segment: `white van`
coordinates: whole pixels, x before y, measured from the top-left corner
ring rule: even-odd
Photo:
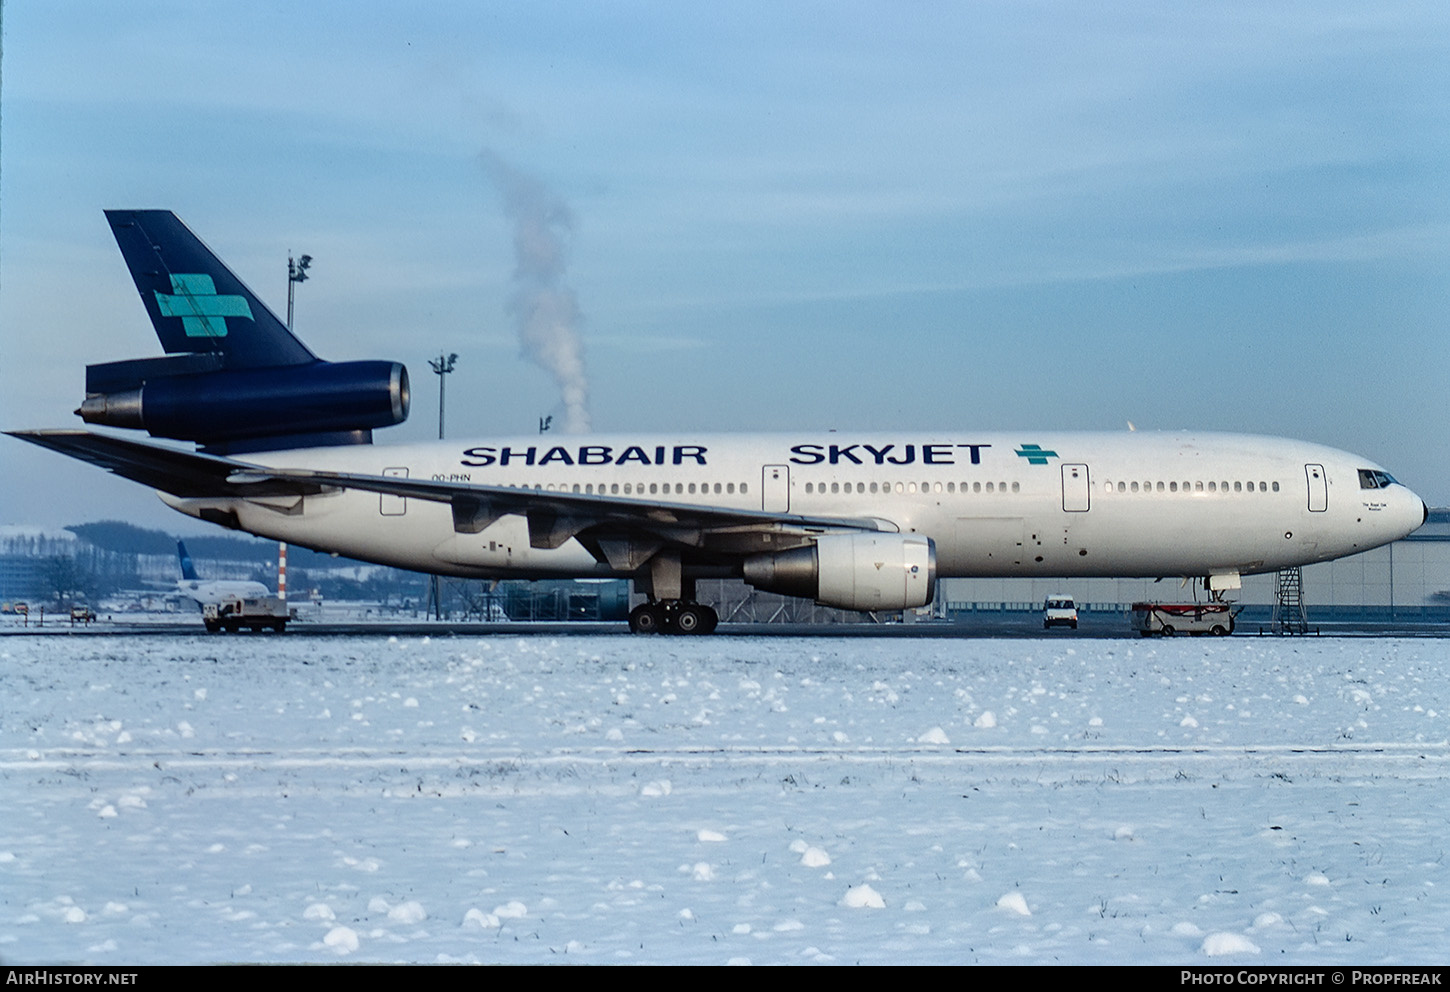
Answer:
[[[1077,629],[1078,623],[1078,617],[1073,598],[1067,595],[1055,594],[1047,597],[1044,606],[1044,629],[1049,629],[1055,626],[1067,626],[1073,629]]]

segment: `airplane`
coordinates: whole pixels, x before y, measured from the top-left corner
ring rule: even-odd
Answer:
[[[107,217],[166,356],[88,366],[82,420],[197,444],[196,452],[79,428],[9,432],[153,488],[168,505],[201,520],[326,552],[423,572],[482,579],[629,578],[647,599],[629,614],[632,632],[698,634],[714,631],[719,616],[695,597],[698,579],[739,578],[756,588],[857,611],[899,611],[927,605],[944,577],[1183,577],[1220,599],[1249,575],[1339,558],[1396,541],[1422,526],[1429,510],[1418,496],[1369,459],[1329,447],[1279,438],[1202,432],[941,432],[530,436],[374,446],[371,432],[406,419],[410,386],[404,366],[384,361],[327,362],[316,357],[173,213],[159,210],[113,210]]]
[[[201,580],[183,541],[178,540],[177,546],[182,578],[177,584],[177,593],[193,600],[201,607],[220,604],[228,600],[264,598],[272,595],[271,590],[263,583],[247,580]]]

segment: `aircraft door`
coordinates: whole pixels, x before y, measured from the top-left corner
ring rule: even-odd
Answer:
[[[1084,464],[1063,464],[1061,468],[1062,478],[1062,503],[1064,512],[1087,512],[1090,507],[1090,486],[1088,465]]]
[[[762,511],[767,512],[786,513],[789,509],[789,465],[767,465],[763,467],[762,490]]]
[[[1309,464],[1305,466],[1308,486],[1308,508],[1310,512],[1323,512],[1327,510],[1327,481],[1323,465]]]
[[[406,513],[407,498],[388,494],[380,494],[379,499],[380,514],[387,516],[400,516]],[[393,467],[384,469],[382,474],[386,477],[395,478],[408,478],[409,470],[405,467]]]

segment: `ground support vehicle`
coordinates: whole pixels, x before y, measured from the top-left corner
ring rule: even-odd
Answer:
[[[1178,604],[1156,603],[1134,603],[1131,608],[1133,628],[1143,636],[1172,636],[1180,633],[1224,636],[1234,632],[1236,612],[1229,603],[1221,602]]]
[[[285,601],[277,597],[227,597],[215,603],[208,603],[203,608],[204,625],[209,632],[227,631],[235,632],[244,627],[257,631],[267,629],[282,633],[286,624],[293,616]]]

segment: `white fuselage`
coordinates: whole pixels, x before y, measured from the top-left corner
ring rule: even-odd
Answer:
[[[257,598],[271,596],[271,590],[262,583],[246,580],[209,580],[183,579],[178,582],[176,590],[179,594],[196,602],[199,606],[216,605],[229,600]]]
[[[708,506],[790,515],[878,521],[879,529],[926,535],[935,542],[938,576],[1196,576],[1250,574],[1341,557],[1398,540],[1423,523],[1424,503],[1368,459],[1324,446],[1270,437],[1199,433],[1026,433],[619,436],[542,436],[395,446],[371,445],[259,453],[244,458],[261,465],[605,496],[649,505]],[[170,505],[198,516],[205,507],[231,511],[246,531],[364,560],[424,571],[479,577],[618,576],[573,538],[550,550],[532,547],[523,515],[504,515],[477,533],[456,533],[449,504],[348,489],[313,496],[254,500],[187,500],[163,496]]]

